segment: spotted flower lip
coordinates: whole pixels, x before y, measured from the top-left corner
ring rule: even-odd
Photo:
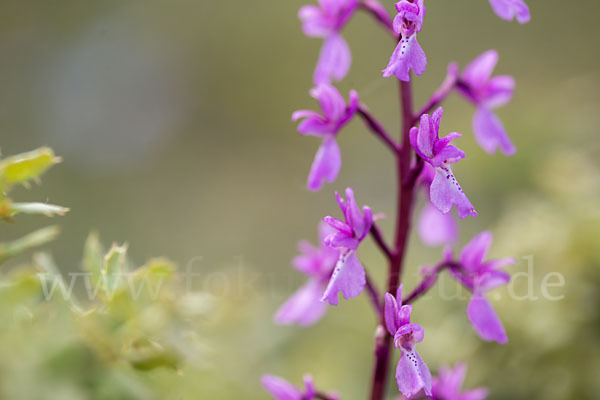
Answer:
[[[354,91],[350,91],[348,105],[337,89],[329,84],[321,84],[311,90],[311,96],[318,100],[321,108],[321,113],[310,110],[300,110],[292,113],[292,120],[302,120],[298,126],[298,132],[304,135],[320,136],[323,140],[317,152],[310,171],[307,184],[308,189],[314,191],[320,190],[324,182],[333,183],[337,177],[341,167],[341,153],[336,138],[340,129],[350,121],[357,111],[359,104],[358,94]]]
[[[511,21],[515,19],[521,24],[529,22],[531,18],[529,9],[526,3],[522,0],[489,0],[489,2],[497,16],[504,20]]]
[[[383,71],[383,76],[388,77],[395,75],[399,80],[406,81],[410,81],[410,73],[411,69],[416,75],[421,75],[425,72],[427,61],[426,55],[417,40],[417,33],[421,31],[426,11],[423,0],[410,1],[408,0],[402,0],[396,4],[397,14],[393,22],[393,28],[396,33],[400,35],[400,40],[389,61],[388,65]]]
[[[402,351],[401,356],[396,371],[396,377],[399,390],[405,397],[409,398],[423,391],[426,396],[431,396],[432,382],[431,374],[427,366],[419,356],[414,347],[424,339],[424,330],[420,325],[410,322],[412,307],[411,305],[402,305],[402,284],[398,289],[395,297],[389,293],[385,293],[384,317],[387,330],[394,338],[395,347]]]
[[[329,83],[333,80],[338,81],[342,80],[348,73],[352,59],[350,49],[340,33],[345,24],[353,15],[359,4],[359,0],[319,0],[319,5],[311,5],[303,6],[299,11],[298,16],[302,23],[303,32],[308,36],[323,38],[324,41],[314,74],[313,80],[315,84]]]
[[[459,218],[478,215],[458,183],[449,165],[457,162],[465,157],[464,152],[449,143],[462,135],[454,131],[443,138],[439,139],[439,128],[444,109],[440,107],[430,116],[426,113],[421,117],[419,127],[410,129],[410,142],[416,153],[421,158],[435,169],[435,174],[430,186],[430,199],[432,204],[444,214],[449,212],[453,205],[457,208]]]
[[[506,258],[498,260],[484,261],[492,241],[492,235],[489,231],[485,231],[472,238],[470,242],[461,251],[459,258],[461,269],[452,269],[453,277],[473,293],[472,294],[467,310],[468,317],[476,333],[483,339],[487,341],[495,341],[501,344],[507,343],[508,339],[502,323],[484,295],[489,291],[507,284],[510,280],[510,275],[499,268],[515,263],[513,258]],[[446,259],[452,256],[448,253]]]

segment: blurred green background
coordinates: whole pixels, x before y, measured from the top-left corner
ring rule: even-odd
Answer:
[[[208,351],[201,365],[182,369],[174,377],[159,369],[134,378],[156,385],[144,398],[203,399],[267,398],[258,381],[262,373],[275,373],[300,384],[302,373],[311,372],[320,388],[337,390],[345,400],[365,399],[369,389],[374,319],[365,296],[333,308],[318,325],[305,329],[274,326],[271,314],[303,280],[289,265],[298,239],[316,240],[316,223],[325,215],[338,215],[332,192],[353,186],[359,202],[394,217],[394,165],[387,152],[356,119],[339,136],[344,165],[337,182],[315,194],[305,190],[305,180],[319,140],[298,135],[289,117],[295,109],[316,107],[308,92],[321,41],[303,37],[296,15],[304,0],[211,1],[207,0],[0,1],[0,144],[4,156],[47,145],[65,160],[32,188],[15,190],[22,200],[45,200],[70,207],[72,212],[57,221],[64,230],[59,239],[47,247],[64,273],[79,270],[84,239],[93,228],[107,241],[129,242],[131,258],[140,264],[150,256],[167,256],[184,269],[189,266],[198,274],[193,287],[215,294],[214,308],[200,335]],[[514,100],[498,112],[519,151],[513,158],[486,155],[473,141],[471,129],[472,106],[453,95],[446,104],[442,130],[464,133],[457,143],[468,155],[454,170],[480,215],[460,222],[462,243],[484,228],[494,231],[493,256],[513,256],[519,261],[510,272],[527,271],[526,257],[533,256],[535,301],[508,299],[506,288],[496,291],[501,300],[494,302],[511,338],[506,347],[484,343],[472,332],[465,315],[466,299],[444,301],[434,294],[416,305],[413,315],[428,334],[418,350],[432,369],[464,360],[470,364],[466,386],[489,386],[492,399],[596,399],[600,390],[600,245],[599,105],[600,75],[598,1],[529,0],[533,21],[523,26],[497,19],[486,0],[429,1],[426,21],[419,39],[428,56],[428,71],[414,82],[415,104],[421,104],[443,79],[448,62],[457,61],[463,66],[481,52],[494,47],[501,54],[496,73],[513,75],[518,83]],[[358,13],[344,31],[355,58],[348,78],[338,86],[344,93],[353,88],[391,132],[398,132],[399,110],[396,81],[380,77],[395,44],[367,15]],[[406,286],[413,287],[420,266],[437,262],[441,250],[423,248],[415,236],[407,262]],[[34,395],[18,389],[36,387],[19,356],[9,368],[24,372],[19,382],[0,375],[0,390],[14,382],[11,398],[43,398],[43,387]],[[0,230],[0,242],[15,238],[40,226],[40,219],[24,216]],[[541,297],[540,282],[548,272],[561,272],[567,284],[549,291],[565,298],[556,302]],[[385,270],[383,260],[369,241],[361,251],[363,260],[380,284]],[[62,399],[113,398],[84,384]],[[42,336],[44,342],[65,336],[59,324],[50,324]],[[389,237],[393,224],[387,219],[380,224]],[[526,294],[528,285],[522,279],[514,290]],[[45,359],[45,344],[30,359]],[[4,267],[6,271],[30,258],[24,257]],[[83,361],[80,374],[94,375]]]

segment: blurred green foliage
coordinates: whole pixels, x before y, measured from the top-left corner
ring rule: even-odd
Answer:
[[[338,390],[344,400],[365,399],[372,360],[373,316],[364,297],[331,309],[323,322],[307,330],[274,326],[271,314],[303,279],[288,266],[299,238],[314,239],[316,223],[325,215],[337,212],[332,192],[353,185],[361,202],[393,217],[393,162],[357,121],[340,135],[344,164],[338,181],[317,194],[306,192],[304,183],[317,143],[297,134],[289,118],[293,110],[315,106],[307,95],[320,42],[303,37],[295,14],[305,0],[236,2],[175,0],[35,1],[0,1],[0,79],[0,142],[3,152],[13,155],[46,143],[66,158],[61,167],[45,177],[44,187],[12,185],[11,199],[25,196],[68,205],[72,210],[61,219],[62,235],[48,246],[68,287],[71,273],[127,270],[142,279],[165,274],[164,297],[133,304],[127,294],[110,298],[101,294],[113,288],[109,278],[92,303],[81,278],[74,283],[75,305],[56,295],[47,303],[39,275],[54,270],[48,256],[21,255],[57,236],[55,227],[29,237],[39,220],[15,212],[57,213],[44,202],[14,209],[14,202],[5,202],[0,214],[19,223],[2,225],[0,254],[8,254],[2,266],[0,313],[4,327],[0,334],[0,397],[12,399],[122,399],[135,398],[212,399],[267,398],[259,384],[260,374],[276,373],[298,383],[305,372],[311,372],[320,388]],[[527,272],[528,257],[533,255],[535,300],[514,301],[501,289],[491,295],[511,338],[507,346],[484,344],[472,333],[465,314],[466,299],[444,301],[435,293],[415,305],[414,318],[427,330],[419,351],[431,367],[466,359],[469,368],[466,386],[489,386],[492,399],[594,399],[598,397],[600,276],[598,183],[600,58],[593,42],[600,29],[594,21],[600,11],[600,1],[584,0],[566,10],[564,0],[529,1],[533,20],[524,26],[502,22],[492,12],[487,1],[432,2],[419,40],[430,58],[427,72],[414,83],[417,105],[442,81],[448,61],[464,64],[489,47],[500,52],[498,73],[515,75],[517,86],[515,100],[498,112],[519,150],[515,158],[491,157],[481,151],[470,137],[472,108],[454,97],[447,102],[442,130],[463,132],[458,144],[468,155],[455,170],[480,216],[461,222],[462,243],[484,228],[495,233],[493,256],[513,256],[520,261],[510,272]],[[379,75],[395,45],[364,15],[358,15],[344,32],[355,59],[348,79],[339,86],[342,91],[353,88],[391,133],[399,126],[396,83]],[[84,244],[91,227],[120,242],[136,243],[128,252],[133,260],[169,253],[180,266],[191,266],[201,275],[192,285],[200,294],[182,289],[181,270],[170,276],[169,262],[150,261],[137,270],[130,261],[122,261],[123,246],[108,249],[113,263],[105,264],[105,252],[93,236]],[[419,266],[437,262],[440,251],[423,248],[413,237],[407,267],[406,286],[416,283]],[[367,242],[360,256],[380,283],[386,268],[373,246]],[[566,283],[549,291],[563,300],[549,301],[540,295],[541,282],[549,272],[561,272]],[[518,278],[514,290],[526,294],[528,281]],[[453,284],[445,277],[439,283],[451,293]],[[382,227],[389,236],[393,224],[383,219]]]

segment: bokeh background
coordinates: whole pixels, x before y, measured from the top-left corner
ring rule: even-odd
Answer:
[[[213,294],[214,301],[198,335],[206,348],[201,362],[182,366],[174,375],[162,368],[142,372],[105,360],[70,364],[50,351],[64,346],[64,325],[48,322],[46,328],[21,346],[37,349],[23,353],[10,339],[3,347],[0,386],[6,399],[106,399],[110,398],[211,399],[267,398],[258,381],[263,373],[276,373],[300,384],[302,373],[311,372],[320,388],[337,390],[345,400],[363,399],[368,395],[375,322],[365,296],[343,302],[314,327],[303,329],[274,326],[271,314],[303,280],[289,265],[298,239],[316,240],[316,224],[324,215],[338,214],[333,192],[352,185],[360,202],[393,218],[394,165],[387,152],[356,119],[339,136],[344,163],[338,182],[312,194],[305,189],[305,180],[319,140],[298,135],[289,117],[294,110],[316,106],[308,94],[321,41],[303,37],[296,14],[303,1],[107,0],[1,1],[0,6],[0,143],[4,156],[49,145],[65,160],[44,177],[43,184],[14,194],[22,200],[46,200],[72,208],[70,213],[56,222],[63,228],[60,238],[47,247],[64,273],[79,270],[85,237],[94,228],[106,242],[128,243],[130,257],[139,263],[152,256],[167,256],[183,269],[190,265],[197,274],[193,288]],[[472,107],[455,95],[446,103],[442,130],[463,132],[458,144],[468,155],[454,170],[480,215],[460,222],[462,244],[482,229],[494,232],[493,256],[515,256],[512,273],[527,271],[527,256],[533,260],[533,293],[537,300],[511,300],[506,288],[497,290],[494,302],[511,338],[506,346],[482,343],[472,331],[465,316],[466,298],[447,301],[434,294],[416,305],[413,315],[428,333],[418,350],[432,369],[464,360],[469,364],[467,386],[489,386],[491,399],[596,399],[600,390],[600,244],[600,143],[598,139],[600,75],[598,1],[529,0],[533,20],[524,26],[499,20],[485,0],[431,1],[420,41],[430,60],[424,76],[414,80],[415,102],[420,105],[443,79],[448,62],[466,63],[487,49],[496,48],[501,56],[496,72],[515,76],[518,85],[513,102],[498,111],[519,152],[512,158],[486,155],[473,141],[471,127]],[[348,78],[338,86],[344,93],[353,88],[391,132],[398,132],[399,118],[396,81],[380,77],[395,43],[366,15],[358,13],[344,31],[355,58]],[[442,250],[424,248],[414,236],[407,262],[406,286],[413,286],[420,266],[437,262]],[[43,225],[38,218],[22,217],[0,229],[0,241],[10,240]],[[366,243],[361,256],[372,274],[381,284],[386,266],[371,243]],[[566,285],[549,291],[563,300],[543,299],[540,282],[548,272],[561,272]],[[49,371],[68,364],[59,397],[48,384],[57,380]],[[514,291],[526,295],[529,283],[521,278]],[[28,255],[3,267],[5,273],[29,259]],[[386,219],[380,224],[389,237],[393,223]],[[106,387],[123,385],[126,380],[127,394]],[[103,391],[89,383],[106,380]],[[450,280],[443,278],[447,290],[454,290]],[[4,326],[15,322],[4,314]],[[390,383],[390,399],[396,393]]]

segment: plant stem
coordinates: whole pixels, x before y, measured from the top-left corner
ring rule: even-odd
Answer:
[[[383,306],[381,302],[382,297],[379,291],[373,282],[368,273],[366,273],[366,288],[379,319],[380,323],[384,323],[384,319]]]
[[[449,71],[444,81],[427,102],[414,116],[412,123],[413,125],[419,120],[421,116],[430,112],[434,110],[441,103],[445,100],[445,99],[459,83],[458,80],[458,74],[456,70],[451,66]]]
[[[411,83],[400,81],[400,92],[402,103],[402,131],[401,146],[396,153],[398,202],[397,203],[396,234],[393,255],[390,259],[387,291],[394,294],[401,281],[402,269],[410,231],[410,224],[414,199],[414,188],[416,179],[411,179],[411,163],[413,151],[410,144],[409,133],[414,121]],[[383,337],[376,340],[375,351],[375,361],[370,400],[380,400],[384,398],[390,361],[392,338],[380,325],[377,330],[383,333]]]
[[[428,292],[431,288],[435,284],[440,273],[445,269],[457,269],[461,267],[458,263],[451,261],[443,261],[437,265],[429,271],[427,273],[423,278],[420,284],[408,295],[402,300],[402,304],[410,304]]]
[[[377,12],[377,7],[379,6],[377,3],[370,0],[366,0],[359,4],[359,9],[365,11],[373,16],[376,21],[381,25],[396,39],[398,39],[398,35],[393,28],[393,24],[392,20],[388,17],[387,18],[382,14]]]
[[[358,109],[358,113],[362,118],[369,129],[380,139],[394,152],[398,152],[398,146],[394,140],[388,135],[381,123],[376,120],[363,105],[360,105]]]
[[[374,240],[378,246],[387,258],[389,260],[393,259],[394,254],[387,244],[386,244],[382,234],[378,227],[374,222],[373,224],[370,231],[370,232]]]

